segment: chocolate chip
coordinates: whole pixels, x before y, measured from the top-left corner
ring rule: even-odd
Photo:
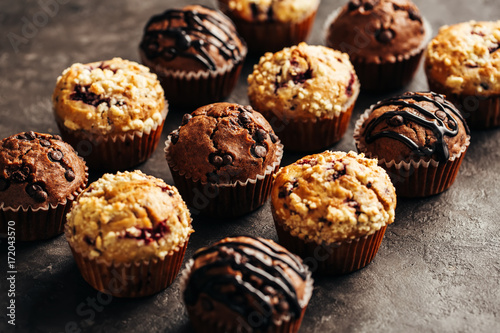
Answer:
[[[370,188],[374,185],[370,182],[368,182],[366,185],[367,188]]]
[[[17,136],[17,139],[22,140],[27,140],[27,137],[23,134],[21,134]]]
[[[263,146],[259,145],[255,145],[252,150],[254,156],[259,157],[257,158],[262,158],[266,156],[267,154],[267,149]]]
[[[184,114],[183,118],[182,119],[182,126],[187,124],[192,118],[192,115],[190,114]]]
[[[272,132],[269,133],[269,134],[272,142],[275,143],[279,140],[278,136]]]
[[[29,167],[25,166],[20,169],[13,172],[12,173],[11,177],[13,181],[18,182],[23,182],[28,178],[30,171]]]
[[[359,0],[351,0],[348,4],[348,8],[350,11],[355,10],[360,7],[361,4],[360,4]]]
[[[276,291],[273,287],[268,285],[263,288],[263,292],[267,295],[273,295],[277,292]]]
[[[266,131],[262,129],[258,129],[255,133],[256,141],[260,143],[262,143],[266,140],[267,136],[267,132]]]
[[[228,165],[232,163],[233,162],[233,158],[232,155],[228,154],[225,154],[223,157],[223,163],[224,165]]]
[[[408,10],[409,18],[412,20],[416,20],[421,21],[421,17],[419,13],[417,13],[414,9],[410,9]]]
[[[50,151],[48,155],[49,159],[54,162],[58,162],[61,161],[64,156],[62,152],[59,150],[52,150],[54,151]]]
[[[494,44],[494,45],[488,48],[489,53],[493,53],[496,52],[499,48],[500,50],[500,45],[498,44]]]
[[[392,30],[382,30],[377,36],[377,40],[380,42],[385,44],[390,42],[394,37],[394,34]]]
[[[367,10],[372,10],[374,8],[374,4],[370,2],[366,2],[364,5],[364,10],[369,11]]]
[[[39,142],[41,146],[46,147],[47,147],[51,146],[51,144],[48,140],[42,139],[40,139]]]
[[[447,116],[445,112],[441,110],[440,110],[436,112],[435,115],[438,118],[442,120],[446,119],[446,115]]]
[[[76,177],[75,173],[71,170],[69,168],[65,173],[65,177],[67,181],[72,182]]]
[[[176,130],[170,133],[170,139],[173,144],[176,144],[178,142],[179,138],[179,134],[178,130]]]
[[[404,122],[404,118],[400,115],[396,115],[387,120],[388,125],[395,127],[401,126]]]
[[[238,118],[241,124],[244,125],[245,125],[251,122],[251,119],[248,113],[249,112],[241,112],[238,116]]]
[[[40,185],[36,184],[29,184],[25,189],[29,196],[39,202],[43,202],[47,200],[48,196],[46,192],[44,191]]]
[[[9,186],[9,182],[8,184],[7,180],[0,178],[0,191],[5,191]]]
[[[52,138],[55,140],[62,140],[61,136],[57,135],[53,135]]]
[[[36,134],[32,131],[28,131],[30,132],[26,132],[25,135],[29,140],[34,140],[36,138]]]
[[[485,90],[489,90],[490,89],[489,85],[485,83],[481,83],[480,86]]]
[[[209,155],[209,162],[216,167],[218,167],[222,166],[223,162],[223,158],[219,155],[213,153]]]
[[[457,128],[457,123],[450,119],[449,119],[447,123],[447,126],[451,129],[453,130]]]
[[[277,306],[278,310],[282,311],[280,312],[285,312],[289,310],[289,306],[288,302],[287,302],[283,300],[284,301],[279,302]]]

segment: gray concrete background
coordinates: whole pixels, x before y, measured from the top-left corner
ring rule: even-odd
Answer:
[[[301,328],[302,332],[500,332],[500,245],[499,200],[500,129],[472,132],[472,142],[455,183],[447,192],[430,198],[398,201],[396,222],[389,227],[377,257],[367,268],[343,277],[317,277],[314,292]],[[27,130],[58,133],[52,114],[50,98],[57,76],[72,63],[97,61],[117,56],[138,61],[138,47],[143,27],[150,16],[190,1],[156,0],[145,1],[51,0],[1,0],[0,7],[0,138]],[[17,277],[16,284],[16,329],[20,332],[191,332],[191,328],[180,297],[178,280],[166,290],[150,297],[138,299],[111,299],[100,295],[82,280],[63,235],[47,241],[16,244]],[[228,235],[247,234],[277,239],[268,203],[256,212],[234,221],[222,221],[194,218],[195,231],[188,246],[186,260],[198,249]],[[494,20],[500,18],[500,8],[497,0],[455,1],[414,0],[437,33],[438,26],[469,20]],[[353,123],[364,109],[380,99],[407,90],[428,90],[422,69],[407,89],[388,94],[362,94],[356,106],[348,133],[331,149],[346,151],[355,149],[352,137]],[[5,240],[0,240],[0,332],[13,330],[6,322],[6,297],[7,245]],[[328,14],[345,2],[337,0],[323,0],[309,42],[321,45],[324,23]],[[173,183],[160,146],[149,161],[138,167],[145,172]],[[228,100],[246,105],[246,78],[257,58],[248,58],[238,86]],[[170,110],[163,136],[179,125],[183,110]],[[295,161],[301,155],[285,154],[283,165]],[[213,1],[196,1],[203,4],[213,5]],[[93,181],[101,175],[92,174]]]

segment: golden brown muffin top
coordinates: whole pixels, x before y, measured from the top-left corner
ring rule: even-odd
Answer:
[[[119,134],[137,130],[147,132],[161,124],[166,115],[164,92],[155,74],[151,73],[148,68],[137,63],[119,58],[114,58],[110,60],[85,64],[77,63],[66,69],[58,79],[52,98],[56,118],[69,130],[81,130],[96,134]]]
[[[326,42],[328,46],[348,53],[353,60],[362,59],[366,62],[374,63],[402,61],[404,56],[408,56],[417,51],[422,50],[426,35],[424,24],[419,10],[414,3],[408,0],[352,0],[343,6],[338,15],[333,20],[327,29]]]
[[[20,207],[37,209],[63,204],[79,190],[84,188],[87,182],[87,169],[85,163],[77,154],[70,145],[62,141],[58,135],[43,134],[30,131],[11,136],[0,141],[0,206],[15,208]]]
[[[271,112],[281,119],[293,119],[332,118],[344,111],[355,101],[359,92],[359,83],[353,67],[347,54],[322,46],[312,46],[301,42],[299,45],[284,49],[275,53],[266,53],[254,67],[253,73],[248,76],[248,93],[250,102],[255,109],[266,113]]]
[[[292,164],[281,169],[276,175],[271,194],[272,207],[279,220],[290,233],[307,241],[313,241],[317,243],[329,243],[358,238],[375,232],[394,221],[396,202],[396,193],[390,179],[385,170],[377,165],[377,160],[365,158],[363,154],[326,151],[322,153],[306,156]]]
[[[100,179],[93,183],[80,195],[67,216],[66,235],[68,241],[74,250],[92,259],[101,260],[108,263],[115,262],[123,263],[158,258],[162,259],[171,252],[183,246],[193,231],[189,212],[177,189],[154,177],[146,175],[137,170],[133,172],[119,172],[115,174],[105,174]]]
[[[486,96],[500,93],[500,37],[500,20],[492,22],[478,22],[472,21],[441,27],[437,36],[428,44],[425,61],[425,70],[428,78],[433,80],[450,89],[453,93]]]

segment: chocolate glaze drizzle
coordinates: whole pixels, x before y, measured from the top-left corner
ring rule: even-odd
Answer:
[[[277,265],[270,265],[252,253],[259,252],[269,257],[274,261],[278,261],[284,263],[305,281],[307,277],[307,271],[304,265],[295,257],[289,253],[281,251],[275,246],[266,240],[259,238],[249,237],[261,246],[257,246],[246,242],[233,241],[220,243],[198,251],[193,257],[195,260],[208,254],[217,253],[217,260],[193,271],[184,295],[186,304],[195,305],[200,295],[204,293],[214,300],[223,304],[244,318],[249,318],[253,311],[259,311],[263,315],[259,327],[252,327],[256,329],[265,329],[271,325],[273,312],[281,313],[280,304],[272,305],[271,298],[275,295],[282,295],[288,304],[286,308],[297,319],[300,315],[302,310],[295,289],[289,276]],[[230,267],[235,271],[241,272],[242,277],[230,274],[221,274],[213,273],[220,267]],[[234,292],[221,291],[228,285],[234,286]],[[252,278],[256,278],[262,281],[259,286],[252,283]],[[266,288],[274,291],[271,295],[265,292]],[[235,253],[241,254],[241,258],[236,258]]]
[[[429,94],[407,93],[401,96],[385,100],[377,104],[374,110],[384,106],[399,106],[407,109],[411,109],[418,112],[418,114],[399,108],[394,111],[389,111],[374,119],[367,126],[365,132],[365,141],[369,144],[382,137],[391,138],[400,141],[409,147],[413,152],[419,156],[430,156],[435,154],[439,161],[446,161],[449,157],[449,151],[448,146],[444,139],[445,136],[454,137],[458,134],[459,127],[455,118],[460,119],[464,125],[467,134],[469,134],[469,130],[460,112],[449,102],[444,99],[444,96],[431,92]],[[432,131],[436,137],[436,141],[430,146],[419,146],[413,140],[402,134],[390,130],[386,130],[373,134],[373,132],[377,125],[384,121],[390,122],[394,119],[392,126],[396,126],[410,122],[414,122]],[[434,104],[439,109],[435,113],[431,112],[416,104],[406,101],[411,99],[421,103],[422,101]],[[438,101],[437,98],[442,99],[442,103]],[[427,95],[431,94],[432,98]]]
[[[219,52],[225,59],[231,59],[236,62],[242,55],[233,36],[237,35],[235,29],[229,26],[212,14],[199,13],[197,10],[185,10],[174,9],[166,11],[162,14],[152,17],[146,25],[144,36],[140,46],[148,58],[154,58],[161,57],[168,62],[178,57],[190,58],[195,59],[205,66],[208,70],[216,70],[216,65],[214,60],[207,50],[206,45],[212,44],[214,40],[220,41],[221,46],[216,45]],[[164,38],[172,38],[175,42],[175,46],[165,47],[158,42]],[[166,22],[166,28],[162,29],[153,29],[151,25],[162,22]],[[209,22],[218,27],[222,32],[222,34],[207,27],[205,22]],[[182,20],[186,24],[183,26],[173,26],[173,20]],[[194,48],[195,52],[189,50]]]

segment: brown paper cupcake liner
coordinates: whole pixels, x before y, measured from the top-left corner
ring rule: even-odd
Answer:
[[[226,218],[241,216],[255,210],[264,204],[268,198],[270,193],[273,179],[273,175],[279,168],[283,153],[283,147],[281,143],[277,141],[278,150],[274,162],[268,166],[264,173],[257,176],[244,182],[238,181],[228,184],[215,184],[195,179],[182,170],[179,170],[169,154],[169,149],[171,142],[169,137],[165,143],[165,155],[175,184],[187,205],[190,206],[191,213],[195,214],[202,213],[208,216]]]
[[[460,111],[462,115],[471,129],[485,129],[500,126],[500,95],[496,94],[488,96],[461,94],[453,93],[451,89],[428,77],[427,79],[430,90],[445,95],[448,100],[454,104],[456,108]]]
[[[66,215],[70,210],[73,203],[81,192],[85,189],[88,181],[87,167],[86,166],[85,178],[81,186],[61,202],[56,205],[49,204],[45,207],[33,208],[20,206],[16,208],[9,207],[5,207],[3,201],[0,205],[0,235],[7,235],[9,230],[9,221],[14,221],[15,236],[17,241],[31,241],[47,239],[58,235],[64,232],[64,228],[66,221]]]
[[[167,104],[162,112],[162,122],[156,125],[149,131],[133,131],[129,133],[104,135],[93,134],[82,130],[73,131],[64,126],[64,121],[56,116],[56,121],[61,133],[62,138],[72,146],[85,160],[90,169],[96,169],[108,171],[114,171],[125,170],[144,162],[148,159],[157,148],[168,111],[168,106]]]
[[[80,252],[70,244],[73,255],[83,278],[88,283],[95,289],[101,292],[117,297],[141,297],[154,294],[166,288],[173,283],[181,267],[189,238],[184,243],[173,250],[163,258],[155,258],[148,260],[142,260],[126,263],[109,262],[102,260],[93,259]]]

